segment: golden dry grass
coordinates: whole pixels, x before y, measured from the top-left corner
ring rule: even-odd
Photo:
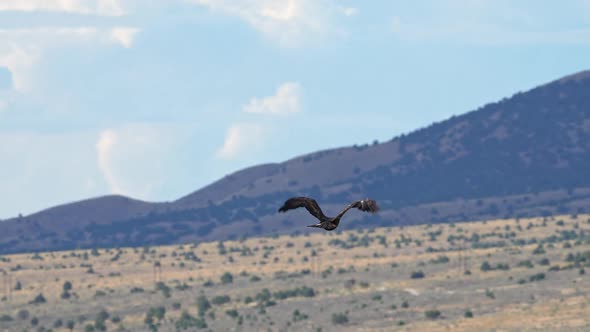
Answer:
[[[0,268],[12,279],[11,287],[18,280],[24,287],[1,302],[0,310],[16,318],[17,310],[26,309],[47,321],[46,326],[55,318],[74,318],[83,313],[89,317],[99,308],[108,308],[109,312],[122,314],[125,328],[142,330],[146,309],[159,303],[169,308],[171,301],[181,302],[190,313],[195,314],[194,299],[197,293],[204,290],[211,295],[224,293],[231,294],[233,301],[221,307],[255,312],[254,304],[246,304],[237,300],[254,294],[262,287],[237,274],[257,275],[271,288],[307,284],[312,285],[319,294],[313,299],[283,300],[271,310],[293,310],[293,306],[309,301],[342,304],[342,311],[351,309],[357,301],[381,293],[388,298],[399,302],[403,297],[417,302],[402,313],[404,326],[395,326],[401,320],[397,315],[400,311],[387,311],[388,303],[370,309],[383,314],[351,315],[351,323],[337,327],[329,321],[312,315],[309,321],[282,327],[302,330],[320,324],[324,330],[338,329],[388,331],[395,327],[403,330],[426,331],[463,331],[582,330],[590,328],[590,284],[585,276],[576,274],[577,270],[560,271],[537,283],[517,284],[517,280],[541,271],[548,273],[546,266],[530,269],[516,265],[523,259],[537,260],[545,256],[555,265],[565,266],[564,258],[567,253],[590,250],[590,243],[582,242],[569,249],[562,249],[564,241],[558,242],[544,255],[532,255],[537,244],[514,245],[478,249],[468,248],[470,243],[458,240],[451,244],[448,240],[449,235],[471,237],[475,232],[482,237],[481,241],[494,240],[511,241],[496,235],[516,232],[516,239],[529,241],[534,238],[541,240],[562,230],[590,231],[589,215],[575,217],[562,216],[546,220],[542,218],[502,220],[444,225],[381,228],[366,232],[356,230],[337,233],[318,232],[307,236],[267,238],[253,238],[242,241],[225,241],[226,255],[219,255],[218,242],[142,248],[99,249],[96,257],[88,250],[39,253],[42,259],[34,259],[31,253],[4,256],[8,261],[0,262]],[[153,292],[155,278],[155,270],[159,280],[171,286],[184,283],[193,287],[191,292],[174,291],[171,300]],[[243,282],[228,286],[202,287],[203,282],[209,279],[217,283],[224,272],[230,272]],[[367,245],[344,249],[328,243],[336,239],[349,243],[351,236],[372,238]],[[299,272],[308,268],[313,272],[292,282],[280,283],[274,275],[280,271]],[[483,273],[479,267],[483,261],[509,263],[510,271],[495,270]],[[59,298],[66,280],[73,284],[76,297],[66,300]],[[371,282],[365,287],[344,287],[343,282],[350,277]],[[434,307],[443,313],[443,319],[429,320],[424,318],[423,312]],[[355,271],[340,275],[334,272],[326,279],[318,274],[330,267],[335,272],[340,268]],[[426,279],[411,279],[408,273],[414,270],[426,270]],[[38,305],[28,304],[40,292],[49,303]],[[433,265],[430,261],[444,254],[450,259],[450,263]],[[130,296],[129,290],[135,287],[146,289],[144,295]],[[189,252],[199,257],[200,262],[184,260],[182,255]],[[475,318],[464,318],[462,314],[466,308],[474,308]],[[255,331],[265,324],[257,321],[243,327]],[[253,251],[253,256],[241,256],[238,250],[245,247]],[[402,237],[413,239],[408,245],[395,246]],[[494,299],[485,297],[486,288],[500,295]],[[0,326],[26,326],[27,322],[18,321]],[[181,312],[169,310],[168,318],[176,319]],[[519,292],[538,299],[513,298]],[[434,241],[430,240],[429,232],[440,232]],[[379,236],[385,237],[386,248],[375,238]],[[213,324],[226,318],[221,311]],[[105,296],[96,296],[97,290],[106,292]],[[317,251],[317,258],[312,259],[311,250]],[[271,329],[281,330],[278,321]],[[563,220],[564,226],[558,226],[555,220]],[[120,259],[111,261],[119,250]],[[462,266],[472,274],[465,276]],[[108,323],[109,328],[115,328],[118,324]],[[153,267],[159,261],[162,270]],[[90,264],[95,273],[87,273]],[[429,247],[441,252],[429,252]],[[484,234],[497,234],[482,238]]]

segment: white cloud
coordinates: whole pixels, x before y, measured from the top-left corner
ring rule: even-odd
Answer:
[[[256,98],[252,98],[248,104],[243,107],[243,111],[249,113],[274,114],[287,114],[301,112],[301,89],[299,83],[295,82],[285,82],[279,86],[275,94],[271,96],[265,97],[260,99]]]
[[[53,46],[67,45],[72,43],[89,42],[110,43],[115,42],[125,46],[130,45],[136,33],[140,31],[138,28],[126,26],[118,26],[110,28],[100,28],[89,26],[83,26],[79,27],[42,27],[14,29],[0,29],[0,40],[3,44],[14,45],[27,45],[31,47],[42,48]]]
[[[62,47],[68,45],[90,43],[105,45],[117,43],[127,48],[131,47],[134,36],[138,33],[139,29],[128,27],[102,28],[89,27],[40,27],[24,29],[0,29],[0,67],[6,67],[11,71],[14,88],[18,91],[27,91],[31,85],[31,78],[34,66],[38,63],[44,51],[50,48]]]
[[[434,1],[427,7],[431,12],[421,12],[419,16],[399,12],[391,21],[391,30],[397,38],[401,40],[415,42],[437,42],[492,46],[505,45],[553,45],[590,44],[590,27],[586,24],[576,23],[571,16],[564,17],[562,12],[545,7],[532,7],[522,2],[496,0],[492,1],[486,0],[454,0],[444,2]],[[582,2],[573,2],[567,4],[582,11]]]
[[[129,124],[99,131],[92,129],[77,131],[59,132],[55,129],[44,132],[9,130],[0,130],[0,176],[2,183],[0,190],[0,219],[21,213],[26,214],[55,205],[109,193],[119,193],[142,199],[171,199],[194,189],[192,179],[199,177],[194,173],[201,163],[197,161],[190,162],[186,155],[196,152],[191,147],[196,145],[195,131],[198,126],[193,123],[174,124]],[[215,147],[210,147],[207,153],[212,153]],[[5,115],[0,112],[0,123]],[[179,184],[182,190],[174,189]]]
[[[118,139],[117,134],[112,130],[105,130],[100,133],[98,141],[96,144],[98,165],[101,172],[110,189],[111,193],[118,194],[123,194],[123,191],[114,174],[112,167],[112,153]]]
[[[141,30],[137,28],[123,27],[115,28],[111,29],[111,37],[116,41],[126,48],[131,48],[135,35]]]
[[[48,47],[53,44],[62,44],[74,40],[87,40],[96,34],[97,30],[93,28],[36,28],[34,29],[0,29],[0,65],[9,69],[12,75],[13,85],[16,91],[22,91],[27,90],[30,85],[29,79],[31,75],[32,66],[39,61],[43,49]]]
[[[149,124],[128,124],[120,127],[106,129],[100,132],[96,144],[97,165],[111,193],[120,194],[142,199],[151,199],[156,192],[166,185],[166,180],[173,176],[169,172],[178,174],[183,166],[179,163],[179,159],[184,159],[179,154],[177,149],[181,146],[189,133],[193,132],[194,127],[181,125]]]
[[[0,11],[22,11],[26,12],[41,11],[49,11],[70,13],[83,14],[89,14],[105,16],[120,16],[125,14],[120,0],[2,0],[0,3]]]
[[[233,125],[227,130],[223,146],[217,151],[217,157],[224,159],[233,159],[242,154],[248,152],[252,152],[260,149],[262,143],[263,133],[263,128],[261,125],[249,123],[241,123]]]
[[[0,218],[12,216],[18,213],[28,214],[37,210],[58,204],[104,193],[104,185],[93,188],[85,188],[85,179],[90,178],[98,178],[99,174],[96,165],[96,152],[92,147],[96,139],[96,133],[83,131],[63,133],[52,132],[48,133],[41,133],[30,131],[0,131],[0,175],[3,184],[0,189]]]
[[[6,67],[11,72],[14,89],[21,91],[26,89],[28,84],[27,79],[30,75],[30,70],[33,64],[38,60],[39,54],[38,48],[30,47],[23,47],[13,46],[3,50],[0,47],[0,66]],[[0,34],[0,43],[1,41],[1,32]]]
[[[344,15],[349,17],[354,16],[358,14],[358,9],[353,7],[340,7],[341,10]]]
[[[480,22],[466,21],[443,22],[438,24],[434,23],[412,23],[406,22],[396,16],[392,21],[392,30],[395,35],[402,40],[411,41],[424,41],[447,42],[461,43],[477,45],[512,45],[535,44],[539,45],[554,44],[590,44],[590,28],[569,29],[560,31],[544,31],[541,29],[511,29],[497,24]]]
[[[347,8],[343,10],[331,0],[284,0],[280,1],[272,0],[185,0],[185,1],[207,7],[213,11],[240,18],[256,29],[283,46],[292,47],[298,46],[310,39],[317,39],[337,31],[331,26],[333,14],[350,15],[355,13],[353,8]]]

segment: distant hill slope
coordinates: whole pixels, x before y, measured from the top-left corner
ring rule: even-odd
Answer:
[[[590,71],[584,71],[482,107],[477,110],[437,123],[384,143],[325,150],[297,157],[282,163],[255,166],[235,173],[175,201],[167,203],[146,203],[118,196],[109,196],[70,204],[0,223],[0,252],[57,249],[81,247],[159,244],[229,238],[278,232],[307,231],[303,226],[311,220],[304,210],[278,216],[275,209],[289,196],[302,194],[315,196],[328,214],[336,211],[349,200],[369,196],[378,199],[383,210],[378,216],[367,216],[353,211],[343,222],[342,228],[363,225],[354,220],[380,225],[417,223],[561,213],[576,213],[590,210]]]

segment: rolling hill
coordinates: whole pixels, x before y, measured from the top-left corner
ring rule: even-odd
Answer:
[[[329,215],[349,200],[369,196],[378,199],[383,211],[377,216],[367,216],[355,211],[346,217],[341,227],[448,222],[460,220],[480,220],[499,217],[517,217],[546,215],[558,213],[582,213],[590,210],[590,71],[584,71],[486,105],[476,110],[446,120],[384,142],[320,151],[297,157],[281,163],[260,165],[239,171],[172,202],[150,203],[119,196],[107,196],[55,207],[30,215],[0,222],[0,253],[96,247],[135,246],[237,238],[244,236],[307,231],[301,218],[309,218],[304,210],[280,216],[275,211],[288,196],[302,194],[315,196]]]

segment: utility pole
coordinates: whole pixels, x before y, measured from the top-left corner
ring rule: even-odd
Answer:
[[[459,263],[460,275],[463,275],[465,272],[465,257],[464,253],[465,247],[465,241],[464,237],[461,237],[460,240],[459,247],[460,245],[459,252]]]
[[[7,280],[8,288],[8,300],[11,301],[12,297],[12,275],[9,273],[7,273],[8,281]]]
[[[320,270],[321,262],[320,258],[318,254],[315,250],[312,250],[311,253],[310,257],[311,267],[311,274],[316,277],[319,277],[321,273]]]
[[[3,292],[4,298],[8,298],[7,280],[7,272],[5,271],[3,271]]]
[[[153,266],[153,273],[154,283],[155,283],[162,280],[162,270],[161,263],[158,261],[156,261]]]
[[[4,297],[8,300],[6,301],[10,301],[12,296],[11,283],[11,276],[8,271],[3,271],[3,291]]]

